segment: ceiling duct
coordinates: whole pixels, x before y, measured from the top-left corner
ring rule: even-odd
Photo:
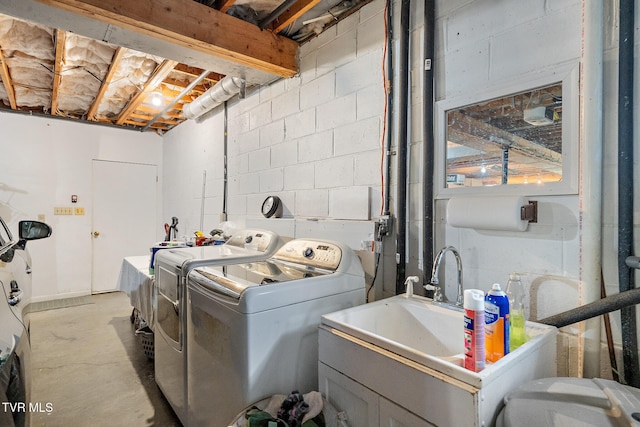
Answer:
[[[245,87],[245,81],[237,77],[227,76],[222,79],[214,86],[208,90],[194,101],[183,106],[183,114],[188,119],[196,119],[237,94]]]

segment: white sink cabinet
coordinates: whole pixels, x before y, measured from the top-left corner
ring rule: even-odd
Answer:
[[[436,306],[427,298],[397,296],[323,316],[319,332],[319,389],[338,410],[346,413],[349,427],[452,426],[490,426],[494,424],[506,394],[528,380],[556,376],[556,328],[528,322],[527,331],[532,337],[525,345],[479,373],[469,371],[460,366],[460,356],[463,352],[462,313]]]

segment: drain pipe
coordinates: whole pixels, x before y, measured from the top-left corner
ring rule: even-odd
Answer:
[[[621,293],[635,288],[635,276],[634,271],[626,265],[626,259],[633,255],[634,175],[633,165],[634,159],[633,151],[634,91],[634,0],[620,0],[619,7],[619,59],[618,128],[618,261],[619,289]],[[635,307],[626,307],[621,310],[621,323],[623,354],[624,378],[627,384],[639,388],[640,383]]]
[[[435,30],[435,0],[426,0],[424,6],[424,64],[423,87],[423,119],[424,123],[423,130],[423,188],[424,206],[423,229],[423,283],[427,284],[430,280],[429,267],[433,261],[434,231],[434,192],[433,183],[435,162],[434,119],[434,76]]]
[[[600,274],[602,263],[601,243],[602,239],[602,187],[603,103],[603,52],[604,28],[603,24],[604,8],[602,0],[582,0],[583,19],[582,56],[580,102],[581,120],[583,131],[580,138],[580,175],[579,207],[580,217],[580,263],[579,280],[581,305],[589,304],[600,299]],[[587,378],[600,377],[601,322],[599,318],[593,318],[580,325],[581,331],[579,342],[580,359],[578,365],[579,375]]]
[[[401,25],[400,40],[399,76],[398,82],[399,92],[398,121],[399,130],[398,141],[397,172],[398,177],[396,206],[397,212],[396,259],[397,264],[396,277],[396,294],[401,294],[404,290],[404,284],[406,272],[406,248],[407,240],[406,235],[407,223],[407,170],[408,120],[408,102],[409,46],[410,0],[402,0],[401,5],[400,27]]]
[[[383,216],[390,217],[391,165],[391,153],[393,134],[393,107],[394,85],[392,81],[394,75],[393,60],[393,0],[387,0],[386,5],[386,29],[387,33],[386,48],[387,53],[386,64],[386,124],[386,137],[384,153],[384,162],[385,172],[383,212]]]

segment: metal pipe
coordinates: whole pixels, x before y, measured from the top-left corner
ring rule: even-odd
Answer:
[[[562,313],[557,314],[540,320],[536,320],[537,323],[542,323],[560,328],[618,310],[628,308],[635,309],[635,305],[640,304],[640,288],[627,291],[606,297],[593,302]]]
[[[409,84],[408,80],[409,68],[409,48],[410,0],[402,0],[401,5],[400,30],[399,87],[399,97],[398,118],[399,130],[398,141],[397,172],[398,178],[397,189],[396,214],[397,218],[396,255],[397,266],[396,275],[396,294],[403,294],[406,271],[406,247],[407,241],[406,232],[407,226],[406,222],[407,202],[407,170],[408,122]]]
[[[286,0],[282,3],[275,9],[264,19],[259,23],[259,29],[263,30],[272,22],[275,20],[281,15],[299,0]]]
[[[619,7],[619,70],[618,115],[618,265],[619,289],[621,293],[626,292],[635,288],[635,271],[626,266],[626,259],[633,254],[634,179],[633,132],[634,113],[633,109],[634,97],[634,13],[634,0],[620,0]],[[634,387],[640,387],[640,381],[635,307],[627,307],[621,310],[621,322],[623,353],[624,379],[626,383]]]
[[[226,101],[224,102],[223,119],[223,186],[223,196],[222,205],[221,222],[226,221],[227,219],[227,210],[228,188],[228,169],[227,165],[228,159],[228,106]]]
[[[424,6],[424,63],[423,86],[423,118],[424,122],[423,131],[423,198],[424,209],[423,226],[423,252],[424,280],[428,275],[428,266],[434,255],[434,191],[433,184],[434,180],[435,158],[434,111],[435,93],[434,89],[435,43],[435,0],[426,0]]]
[[[580,83],[581,87],[580,108],[583,130],[580,137],[580,159],[579,224],[580,230],[579,293],[581,306],[601,299],[599,284],[602,265],[602,177],[603,117],[603,80],[604,0],[583,0],[583,33]],[[578,347],[580,358],[578,365],[580,375],[589,378],[600,376],[601,319],[592,319],[582,324]]]
[[[183,106],[183,114],[188,119],[196,119],[210,111],[215,107],[226,101],[243,90],[245,83],[243,79],[231,76],[226,76],[214,86],[208,90],[194,101]]]
[[[175,97],[173,101],[169,104],[142,128],[141,132],[145,131],[153,124],[158,120],[168,111],[194,88],[198,84],[208,75],[212,72],[207,70],[206,70],[187,86],[179,95]]]
[[[391,151],[393,135],[393,108],[394,86],[392,82],[394,74],[393,61],[393,0],[387,0],[386,7],[386,20],[387,38],[386,43],[387,56],[386,60],[387,64],[386,81],[387,86],[386,97],[386,140],[384,153],[385,165],[385,173],[383,215],[390,216],[391,166]]]

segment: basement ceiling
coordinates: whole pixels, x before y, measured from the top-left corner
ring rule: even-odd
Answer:
[[[0,112],[22,112],[164,134],[184,121],[183,106],[199,97],[226,75],[243,78],[248,87],[265,84],[297,74],[298,45],[320,33],[371,0],[332,2],[320,0],[121,0],[0,0]]]

